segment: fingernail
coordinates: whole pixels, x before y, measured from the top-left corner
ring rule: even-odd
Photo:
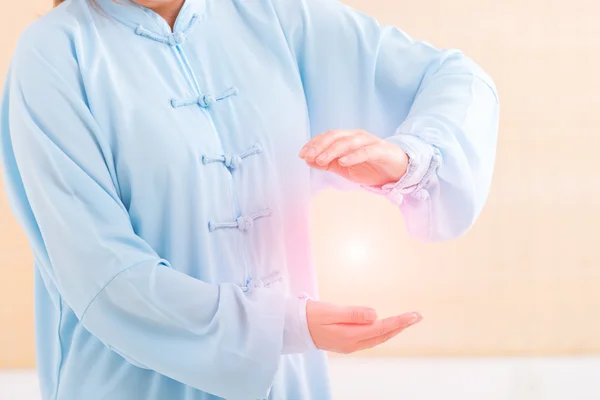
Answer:
[[[302,148],[299,153],[299,156],[302,157],[305,155],[308,150],[308,146],[307,148],[306,146]]]
[[[318,157],[316,161],[319,163],[325,162],[327,158],[327,153],[324,153],[322,154]]]
[[[316,151],[315,150],[314,148],[310,148],[306,150],[304,155],[307,157],[312,157],[314,156]]]
[[[422,320],[423,318],[423,317],[420,313],[414,312],[412,313],[413,317],[410,319],[409,324],[414,324]]]
[[[344,164],[348,161],[348,157],[346,156],[342,157],[338,160],[338,163],[343,164]]]

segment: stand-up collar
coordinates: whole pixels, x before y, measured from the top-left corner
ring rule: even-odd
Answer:
[[[206,6],[206,0],[185,0],[184,4],[176,20],[173,31],[164,19],[152,10],[141,6],[130,0],[95,0],[103,11],[117,20],[133,29],[138,33],[143,32],[149,33],[158,38],[162,38],[166,42],[176,40],[177,35],[175,35],[175,40],[173,34],[185,34],[196,21],[204,14]]]

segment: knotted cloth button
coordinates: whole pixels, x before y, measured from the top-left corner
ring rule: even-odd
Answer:
[[[174,32],[176,33],[171,33],[168,38],[169,42],[170,45],[173,46],[181,45],[183,42],[185,37],[184,36],[181,32]]]
[[[207,108],[212,106],[216,103],[216,99],[214,95],[208,94],[199,97],[198,102],[201,107]]]
[[[241,164],[242,163],[242,159],[240,156],[236,155],[225,155],[224,158],[225,159],[224,163],[227,168],[234,169],[238,168]]]
[[[242,231],[245,231],[252,227],[253,223],[253,219],[250,217],[238,217],[237,220],[238,225],[238,229]]]
[[[265,287],[265,283],[261,280],[256,281],[255,279],[252,283],[254,288],[263,288]]]
[[[401,204],[403,200],[403,194],[399,191],[401,190],[395,190],[393,189],[388,195],[391,200],[396,203]]]
[[[413,196],[418,199],[421,200],[425,200],[429,198],[429,194],[427,190],[422,189],[416,192],[415,192]]]

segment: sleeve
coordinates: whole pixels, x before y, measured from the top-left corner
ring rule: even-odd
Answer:
[[[458,237],[467,231],[481,212],[489,192],[495,160],[499,109],[495,85],[489,76],[475,63],[457,50],[436,48],[426,42],[416,41],[400,30],[391,26],[380,26],[376,20],[334,0],[271,0],[304,86],[313,136],[334,129],[363,129],[401,147],[411,159],[408,171],[400,181],[381,187],[359,187],[333,174],[322,171],[311,171],[316,192],[326,186],[346,190],[362,188],[385,196],[401,208],[410,235],[425,241],[438,241]]]
[[[1,152],[5,184],[11,208],[25,231],[40,266],[85,328],[110,348],[137,366],[153,370],[185,384],[223,398],[267,398],[282,354],[315,349],[307,334],[305,315],[305,298],[289,298],[280,285],[261,287],[245,292],[235,284],[209,284],[179,272],[135,233],[126,208],[120,200],[113,177],[111,152],[86,104],[75,57],[65,57],[64,51],[46,52],[36,49],[36,41],[20,43],[12,63],[3,96],[1,112]]]

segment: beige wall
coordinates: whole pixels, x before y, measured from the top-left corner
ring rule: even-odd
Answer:
[[[450,243],[426,246],[406,238],[400,214],[385,200],[365,193],[323,193],[314,202],[313,238],[323,297],[342,303],[362,303],[375,306],[382,314],[417,309],[427,316],[422,325],[370,354],[395,355],[478,355],[600,353],[600,324],[597,317],[600,304],[600,257],[597,252],[600,217],[600,181],[596,174],[595,161],[600,139],[596,130],[600,121],[600,75],[595,70],[600,59],[600,25],[596,20],[600,7],[595,0],[396,0],[346,0],[350,4],[379,18],[381,22],[396,24],[412,35],[443,47],[458,47],[477,60],[496,80],[501,95],[502,117],[497,169],[490,200],[478,224],[466,238]],[[31,259],[24,236],[9,213],[4,196],[0,201],[0,367],[26,367],[34,364],[32,309]],[[24,25],[49,8],[50,0],[13,1],[0,15],[0,73],[4,74],[16,39]],[[359,242],[370,262],[348,257],[347,246]]]

